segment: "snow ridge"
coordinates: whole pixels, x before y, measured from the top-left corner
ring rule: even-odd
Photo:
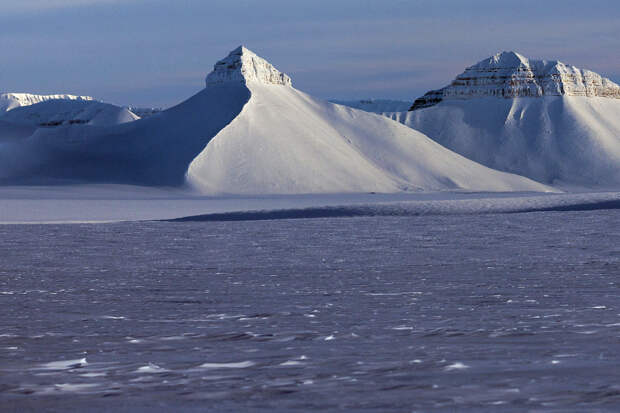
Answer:
[[[266,84],[274,84],[278,85],[291,86],[292,82],[289,76],[279,71],[271,64],[248,49],[243,46],[240,46],[234,50],[225,58],[216,63],[212,72],[207,75],[206,82],[207,87],[214,85],[231,82],[236,83],[256,82]]]
[[[50,100],[65,100],[88,101],[96,100],[89,96],[79,96],[66,94],[46,95],[40,95],[24,93],[0,93],[0,113],[9,111],[17,107],[28,106],[38,103]]]
[[[620,99],[620,86],[594,72],[577,68],[558,61],[534,60],[529,59],[515,52],[501,52],[468,68],[461,74],[448,86],[438,90],[430,91],[415,101],[409,110],[415,110],[436,105],[443,100],[452,99],[467,99],[485,97],[513,98],[518,97],[569,96],[603,97]]]

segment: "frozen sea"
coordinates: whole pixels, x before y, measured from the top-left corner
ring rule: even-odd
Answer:
[[[362,217],[213,222],[134,222],[99,224],[0,225],[0,408],[3,412],[46,411],[202,411],[235,412],[343,411],[368,412],[491,411],[608,412],[620,411],[620,209],[582,211]]]

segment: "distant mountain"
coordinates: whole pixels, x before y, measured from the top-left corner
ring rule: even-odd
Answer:
[[[127,109],[97,101],[88,96],[78,96],[62,94],[52,95],[39,95],[23,93],[2,93],[0,97],[0,143],[15,140],[22,140],[32,135],[37,129],[70,125],[111,125],[128,122],[138,119],[136,115]]]
[[[503,52],[482,61],[468,68],[449,85],[444,88],[430,92],[415,101],[409,112],[392,113],[387,115],[425,134],[442,145],[464,156],[493,168],[526,176],[538,181],[556,185],[609,188],[620,186],[620,86],[593,72],[566,65],[558,61],[531,60],[513,52]]]
[[[59,99],[57,100],[46,100],[41,102],[26,106],[17,107],[0,115],[0,120],[7,122],[43,127],[52,127],[62,125],[82,124],[99,125],[109,125],[130,122],[140,118],[127,109],[106,103],[90,100],[73,100]]]
[[[453,81],[450,85],[438,90],[431,91],[415,101],[410,110],[433,106],[444,100],[467,99],[486,97],[515,98],[520,97],[569,96],[603,97],[620,98],[620,86],[594,72],[570,66],[558,61],[531,60],[515,52],[501,52],[468,68]]]
[[[385,117],[319,100],[293,88],[291,79],[266,61],[244,47],[239,47],[218,63],[206,79],[206,88],[183,103],[145,119],[111,126],[81,125],[64,125],[54,128],[39,128],[28,138],[0,147],[0,178],[7,182],[33,182],[55,179],[88,182],[117,182],[153,185],[190,185],[205,193],[274,194],[342,192],[385,192],[429,190],[546,191],[550,188],[522,177],[492,170],[445,149],[422,134]]]
[[[407,111],[411,106],[411,102],[395,100],[379,99],[364,99],[360,100],[354,100],[350,101],[344,100],[330,100],[331,103],[343,105],[373,113],[396,112]]]
[[[22,106],[28,106],[50,100],[61,100],[84,101],[93,101],[94,99],[88,96],[78,96],[66,94],[46,95],[40,95],[24,93],[0,93],[0,114]]]

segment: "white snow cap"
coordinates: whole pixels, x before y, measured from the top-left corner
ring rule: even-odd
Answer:
[[[265,84],[273,84],[291,86],[292,84],[290,77],[279,71],[271,64],[248,49],[243,46],[240,46],[234,50],[225,58],[217,62],[214,66],[214,70],[206,76],[206,87],[213,85],[230,82],[238,83],[257,82]]]
[[[594,72],[577,68],[558,61],[535,60],[529,59],[517,52],[502,52],[481,61],[465,70],[462,74],[458,75],[450,85],[442,89],[428,92],[425,96],[416,100],[411,110],[432,106],[445,99],[465,99],[481,97],[501,97],[505,98],[526,97],[557,96],[576,96],[620,98],[620,86]]]

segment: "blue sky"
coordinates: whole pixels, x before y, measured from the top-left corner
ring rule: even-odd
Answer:
[[[514,50],[532,58],[558,59],[571,64],[596,71],[619,83],[620,75],[620,0],[561,1],[447,0],[315,0],[311,1],[279,0],[9,0],[0,2],[0,90],[40,93],[69,93],[90,95],[117,104],[168,106],[179,102],[202,88],[204,78],[216,61],[242,43],[291,76],[297,88],[322,98],[354,99],[376,97],[412,100],[429,89],[443,86],[467,66],[502,50]]]

